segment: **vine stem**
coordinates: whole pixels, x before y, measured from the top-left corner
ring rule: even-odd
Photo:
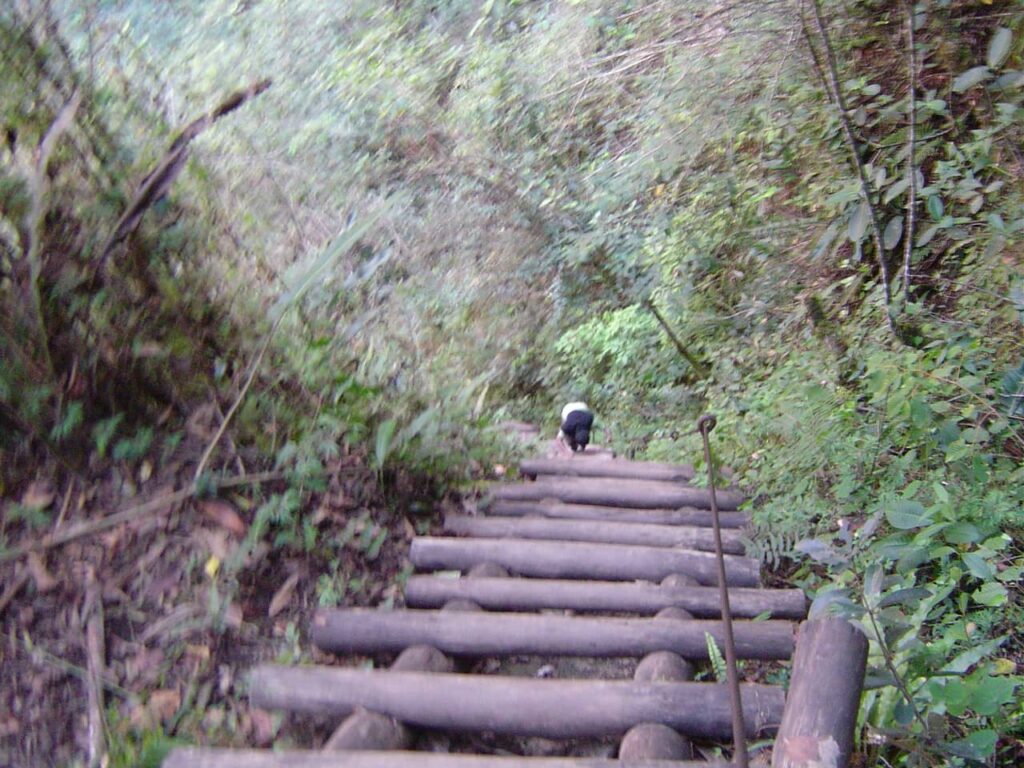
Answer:
[[[921,738],[927,739],[928,727],[914,701],[905,682],[895,666],[891,652],[877,623],[873,610],[869,607],[865,606],[867,614],[870,620],[880,648],[886,667],[892,676],[896,686],[912,711],[914,717],[922,728]]]
[[[915,146],[916,142],[916,58],[913,1],[905,0],[908,29],[909,112],[907,176],[908,184],[907,223],[905,231],[903,275],[904,301],[909,303],[910,297],[911,274],[910,270],[915,226],[916,190]]]
[[[858,152],[857,144],[847,112],[847,108],[839,82],[837,60],[821,13],[820,0],[811,0],[817,27],[825,53],[824,62],[814,45],[801,8],[801,21],[804,35],[817,69],[835,106],[854,168],[857,173],[864,203],[868,209],[873,239],[883,285],[884,304],[887,325],[890,331],[897,334],[892,309],[892,299],[888,265],[886,261],[878,213],[873,201],[871,186],[863,163]]]

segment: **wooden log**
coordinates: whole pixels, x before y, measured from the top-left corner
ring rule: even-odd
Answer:
[[[571,458],[553,459],[528,459],[520,462],[520,472],[523,476],[531,478],[550,475],[584,477],[599,477],[629,479],[638,479],[673,482],[686,482],[693,479],[695,472],[693,465],[633,461],[625,459],[615,459],[598,462],[593,462],[575,456]]]
[[[514,768],[525,765],[535,768],[732,768],[731,764],[719,761],[623,761],[610,759],[582,757],[536,758],[523,757],[400,751],[388,752],[359,752],[325,753],[295,750],[243,750],[185,747],[180,747],[171,751],[162,764],[163,768]]]
[[[680,621],[693,621],[694,617],[692,613],[678,606],[671,606],[662,609],[656,613],[654,619],[666,619]]]
[[[688,760],[693,758],[693,748],[691,743],[672,728],[658,723],[644,723],[635,726],[628,731],[623,738],[619,750],[619,759],[627,761],[644,760]]]
[[[713,620],[695,620],[535,615],[516,613],[479,613],[409,610],[385,611],[370,609],[326,609],[316,613],[311,625],[311,640],[321,649],[337,653],[367,653],[395,651],[413,645],[430,645],[447,654],[477,657],[523,655],[592,657],[639,657],[655,651],[672,651],[687,659],[708,659],[706,633],[722,644],[721,622]],[[784,621],[737,622],[734,628],[738,656],[747,659],[788,659],[792,655],[794,625]]]
[[[493,577],[509,577],[508,570],[497,564],[489,562],[484,562],[476,565],[467,573],[467,576],[472,578]]]
[[[692,576],[705,585],[717,584],[717,573],[714,553],[625,545],[509,539],[451,539],[431,537],[416,537],[411,544],[410,559],[416,567],[429,570],[468,570],[479,562],[492,561],[520,575],[534,577],[657,581],[675,572]],[[733,555],[725,555],[727,585],[750,588],[759,584],[759,564],[754,560]]]
[[[694,666],[677,654],[666,651],[658,651],[646,655],[637,666],[634,675],[634,680],[638,682],[659,682],[692,680],[695,674]]]
[[[335,730],[322,749],[331,751],[350,750],[395,750],[407,748],[412,745],[413,737],[411,730],[395,719],[385,715],[359,708],[346,718]],[[443,673],[453,672],[454,668],[453,662],[436,648],[424,645],[412,645],[403,650],[390,667],[390,671],[413,671]]]
[[[480,578],[473,579],[415,575],[408,580],[405,590],[406,604],[411,607],[427,608],[440,607],[448,600],[459,598],[472,600],[487,610],[512,611],[528,611],[548,609],[569,609],[582,612],[625,612],[653,614],[666,607],[676,606],[684,608],[698,617],[712,618],[720,616],[717,588],[711,587],[675,587],[643,583],[533,579]],[[734,588],[729,590],[733,616],[750,619],[765,613],[776,619],[802,619],[806,614],[806,599],[800,589],[754,589]]]
[[[559,478],[558,480],[542,479],[533,482],[504,484],[492,486],[490,496],[495,499],[525,501],[559,500],[565,502],[618,507],[675,509],[681,507],[710,508],[710,497],[707,489],[690,487],[682,484],[644,480],[628,480],[612,478]],[[744,500],[743,496],[735,491],[721,490],[716,492],[720,510],[735,510]]]
[[[401,651],[389,668],[390,671],[414,671],[440,673],[449,673],[454,671],[454,665],[451,659],[446,656],[435,647],[420,644],[410,646]]]
[[[357,709],[346,717],[323,746],[324,751],[365,750],[395,750],[408,749],[412,744],[412,732],[395,718],[361,708]]]
[[[714,551],[713,529],[701,527],[601,521],[590,521],[537,517],[476,517],[451,515],[446,517],[444,525],[445,530],[456,535],[491,538],[512,538],[613,543]],[[725,553],[744,554],[742,535],[737,529],[723,530],[723,545]]]
[[[712,527],[711,511],[692,508],[666,509],[639,509],[581,504],[568,504],[556,501],[524,501],[490,500],[483,505],[483,509],[488,515],[501,516],[535,516],[584,520]],[[738,512],[720,512],[721,522],[723,528],[745,528],[749,523],[749,515]]]
[[[699,582],[691,576],[680,573],[673,573],[666,576],[660,581],[660,585],[664,587],[675,588],[686,588],[699,586]]]
[[[868,642],[864,634],[848,621],[836,618],[805,621],[799,630],[790,687],[781,728],[774,746],[772,760],[772,768],[809,768],[826,765],[836,768],[846,768],[850,760],[866,665]]]
[[[569,738],[617,735],[642,722],[659,722],[694,738],[721,739],[731,735],[729,696],[726,686],[708,683],[637,683],[633,681],[571,680],[364,670],[321,667],[290,667],[267,665],[257,667],[251,675],[250,700],[255,707],[340,716],[360,706],[395,718],[411,726],[453,731],[480,731],[551,738]],[[744,717],[749,737],[759,737],[774,730],[782,716],[784,697],[782,688],[752,684],[743,685]]]

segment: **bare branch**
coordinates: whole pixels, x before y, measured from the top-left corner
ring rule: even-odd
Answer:
[[[825,23],[821,15],[820,0],[811,0],[817,27],[825,53],[824,62],[815,47],[801,7],[801,21],[805,38],[819,73],[836,108],[853,164],[858,176],[864,201],[868,208],[873,238],[882,281],[886,319],[890,331],[896,333],[891,304],[891,288],[889,282],[889,272],[883,247],[883,241],[878,213],[873,201],[871,185],[858,151],[857,142],[847,113],[847,109],[839,81],[837,63]]]
[[[143,215],[151,206],[165,195],[187,161],[189,144],[215,121],[237,109],[247,101],[257,96],[271,86],[271,80],[265,79],[232,94],[212,111],[198,118],[184,128],[174,140],[158,165],[143,180],[131,203],[119,220],[114,230],[101,252],[101,261],[105,261],[115,246],[131,233],[138,225]]]
[[[908,27],[908,52],[909,86],[908,90],[909,108],[908,155],[907,164],[908,198],[907,207],[907,225],[905,229],[903,276],[904,299],[909,303],[911,279],[910,269],[915,227],[916,187],[915,145],[916,141],[916,59],[913,3],[909,0],[904,0]]]

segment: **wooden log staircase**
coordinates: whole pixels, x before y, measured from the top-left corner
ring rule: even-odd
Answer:
[[[163,763],[166,768],[374,768],[493,767],[525,764],[537,768],[705,767],[729,763],[694,759],[699,752],[729,740],[732,724],[728,687],[706,674],[704,682],[693,682],[698,665],[709,661],[709,638],[722,648],[722,628],[708,490],[691,485],[693,466],[613,459],[595,450],[564,459],[535,459],[521,462],[523,481],[494,486],[481,514],[451,516],[443,523],[446,536],[414,538],[409,557],[419,572],[406,582],[404,610],[321,610],[311,619],[310,638],[319,649],[339,654],[398,653],[389,669],[264,665],[251,672],[251,703],[266,709],[336,716],[341,724],[323,748],[304,752],[176,748]],[[743,682],[740,696],[748,739],[768,739],[782,728],[786,741],[776,741],[773,762],[776,766],[844,765],[852,748],[852,724],[863,676],[864,638],[842,621],[813,622],[813,647],[797,653],[806,660],[793,674],[793,690],[800,690],[800,711],[790,715],[782,687]],[[733,490],[718,491],[725,558],[738,659],[788,661],[794,653],[796,624],[807,612],[801,590],[762,588],[758,563],[744,556],[742,496]],[[619,738],[617,756],[518,757],[414,751],[418,733],[424,730],[501,734],[562,740]],[[632,680],[465,674],[468,661],[522,657],[637,658]],[[813,680],[827,673],[830,689],[825,699]]]

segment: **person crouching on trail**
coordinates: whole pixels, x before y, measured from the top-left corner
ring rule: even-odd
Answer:
[[[590,434],[595,416],[584,402],[571,402],[564,407],[561,414],[561,424],[558,439],[573,452],[579,452],[585,450],[590,440]]]

